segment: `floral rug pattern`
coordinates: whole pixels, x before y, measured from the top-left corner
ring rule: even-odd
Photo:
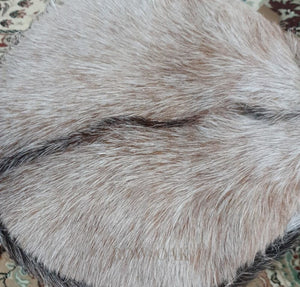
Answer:
[[[245,2],[254,9],[257,10],[264,4],[265,1],[266,3],[266,0],[243,0],[241,1]]]
[[[44,11],[49,1],[50,0],[0,0],[0,58],[12,44],[16,44],[18,40],[18,35],[22,32],[30,28],[32,22],[40,13]]]
[[[38,281],[24,271],[22,267],[18,266],[14,262],[0,245],[0,286],[7,287],[43,287]]]
[[[299,237],[297,247],[291,249],[280,258],[280,260],[275,262],[272,267],[260,273],[261,274],[257,278],[247,285],[247,287],[300,287],[300,239]]]
[[[293,32],[300,36],[300,0],[270,0],[266,1],[265,5],[271,9],[279,15],[281,20],[280,25],[286,30],[292,31]]]
[[[0,0],[0,59],[10,46],[18,42],[18,36],[24,31],[29,29],[34,19],[41,13],[45,11],[46,7],[51,0]],[[262,272],[259,277],[247,285],[247,287],[300,287],[300,237],[298,247],[292,249],[288,252],[277,262],[269,269]],[[300,0],[242,0],[254,9],[258,10],[260,6],[264,4],[278,14],[281,20],[280,25],[286,30],[290,30],[300,36]],[[14,262],[0,245],[0,287],[45,287],[35,279],[24,271],[21,266],[17,266]]]

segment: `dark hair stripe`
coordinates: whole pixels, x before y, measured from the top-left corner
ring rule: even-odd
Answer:
[[[10,170],[18,167],[24,164],[32,162],[36,159],[67,150],[83,144],[90,144],[101,139],[103,135],[113,129],[124,127],[140,127],[156,129],[165,129],[181,127],[197,123],[207,112],[203,112],[201,115],[188,117],[182,119],[178,119],[163,121],[152,120],[136,116],[128,116],[112,117],[104,119],[84,129],[72,133],[67,136],[47,141],[33,148],[21,151],[0,160],[0,176]],[[89,287],[85,283],[76,281],[61,277],[58,273],[50,272],[43,264],[38,263],[36,259],[29,256],[20,248],[15,240],[10,237],[8,231],[0,221],[0,237],[4,246],[12,257],[19,264],[26,267],[30,273],[53,286],[64,287]],[[275,260],[296,244],[296,240],[300,235],[300,229],[287,234],[282,238],[277,240],[269,246],[264,254],[258,253],[253,264],[241,267],[238,271],[235,280],[231,284],[225,283],[218,287],[228,286],[233,287],[243,286],[257,275],[257,273],[265,269]],[[262,120],[270,122],[274,122],[278,120],[289,120],[300,116],[300,113],[274,113],[264,108],[257,106],[249,106],[245,104],[238,104],[235,109],[239,114],[250,117],[256,120]]]
[[[180,119],[176,119],[163,121],[153,120],[137,116],[126,116],[110,117],[102,120],[84,129],[72,133],[67,136],[47,141],[31,149],[23,150],[12,155],[5,157],[0,160],[0,176],[7,171],[33,161],[41,157],[44,157],[59,152],[65,151],[69,148],[73,148],[82,144],[87,144],[92,143],[98,140],[107,132],[113,128],[115,129],[126,126],[132,127],[136,126],[155,129],[166,129],[186,126],[195,124],[198,120],[209,112],[204,110],[201,114]],[[300,117],[300,112],[277,113],[258,106],[251,106],[242,103],[234,104],[235,108],[234,111],[241,115],[247,116],[257,120],[264,120],[271,123],[274,123],[279,120],[289,120],[295,118]]]
[[[197,120],[202,116],[193,116],[181,119],[177,119],[164,121],[158,121],[136,116],[132,116],[112,117],[104,119],[97,123],[92,125],[85,129],[74,132],[65,137],[59,138],[42,143],[34,148],[29,149],[18,152],[10,156],[5,157],[0,160],[0,176],[7,171],[33,161],[41,157],[44,157],[59,152],[63,152],[70,148],[73,148],[82,144],[87,144],[92,143],[98,140],[107,132],[113,128],[118,128],[126,126],[132,127],[136,126],[155,129],[166,129],[180,127],[187,125],[191,125],[197,122]]]
[[[278,121],[282,121],[283,120],[285,121],[290,120],[296,118],[300,118],[300,111],[298,112],[278,112],[266,109],[262,107],[258,106],[250,106],[246,104],[237,104],[237,112],[242,115],[250,117],[256,120],[263,120],[274,123]]]

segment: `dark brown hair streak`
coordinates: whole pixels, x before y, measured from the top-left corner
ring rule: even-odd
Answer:
[[[200,118],[202,118],[210,111],[204,111],[198,115],[195,115],[179,119],[175,119],[162,121],[154,120],[138,116],[121,116],[111,117],[103,119],[97,123],[93,124],[86,128],[72,133],[66,136],[47,141],[31,149],[25,149],[10,156],[6,156],[0,160],[0,176],[6,172],[12,169],[33,161],[41,157],[44,157],[59,152],[65,151],[69,148],[73,148],[82,144],[89,144],[99,140],[103,134],[113,128],[118,128],[126,126],[132,127],[136,126],[155,129],[166,129],[179,127],[183,127],[187,125],[192,125],[198,122]],[[300,112],[279,113],[275,113],[264,108],[257,106],[252,107],[245,104],[236,104],[234,111],[241,115],[251,117],[256,120],[263,120],[272,123],[278,120],[289,120],[300,116]]]
[[[112,117],[104,119],[95,124],[91,125],[87,128],[72,133],[67,136],[47,141],[31,149],[25,149],[10,156],[2,158],[0,162],[0,176],[6,172],[12,169],[33,161],[41,157],[44,157],[59,152],[65,151],[69,148],[73,148],[83,144],[89,144],[101,139],[102,136],[112,128],[118,128],[126,126],[130,126],[131,127],[136,126],[155,129],[165,129],[181,127],[194,124],[198,119],[204,115],[204,112],[198,116],[193,116],[184,118],[164,121],[152,120],[137,116],[126,116]]]
[[[245,104],[240,103],[236,105],[236,109],[237,111],[240,115],[244,115],[252,118],[256,120],[263,120],[273,124],[277,122],[278,121],[286,121],[291,120],[295,118],[299,118],[300,116],[300,112],[298,111],[288,111],[276,112],[269,110],[266,108],[259,106],[252,106]]]
[[[181,127],[194,124],[202,115],[198,116],[193,116],[184,118],[164,121],[152,120],[137,116],[128,116],[112,117],[104,119],[97,123],[92,125],[87,128],[72,133],[65,137],[57,138],[40,144],[40,145],[30,149],[26,149],[9,156],[2,158],[0,162],[0,176],[6,172],[12,169],[33,161],[41,157],[44,157],[58,152],[62,152],[69,148],[73,148],[82,144],[87,144],[92,143],[100,139],[103,134],[113,128],[119,128],[125,126],[137,126],[155,129],[161,129]]]
[[[44,142],[34,148],[24,150],[3,158],[0,162],[0,176],[7,172],[24,164],[32,162],[41,157],[44,157],[59,152],[63,152],[70,148],[85,144],[89,144],[101,140],[101,136],[113,129],[124,127],[140,127],[156,129],[165,129],[182,127],[195,124],[209,112],[207,110],[199,115],[184,118],[161,121],[149,119],[137,116],[123,116],[106,118],[84,129],[71,133],[67,136],[58,138]],[[36,277],[52,286],[65,287],[89,287],[83,282],[79,282],[62,277],[58,274],[50,271],[43,265],[26,253],[20,248],[15,240],[11,238],[6,228],[0,223],[0,237],[4,246],[13,259]],[[248,282],[255,278],[258,273],[263,270],[288,250],[295,245],[296,240],[300,234],[300,229],[287,234],[282,238],[278,239],[266,249],[264,254],[259,253],[252,264],[241,267],[237,272],[235,280],[231,283],[224,283],[218,287],[228,286],[233,287],[243,286]],[[299,113],[276,114],[264,108],[245,105],[241,104],[237,104],[234,109],[239,115],[251,117],[255,120],[262,120],[273,123],[278,120],[288,120],[295,117],[299,117]]]

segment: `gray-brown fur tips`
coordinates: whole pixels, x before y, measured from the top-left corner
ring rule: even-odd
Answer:
[[[73,282],[84,282],[89,286],[130,287],[214,287],[224,283],[233,284],[243,266],[251,273],[260,263],[254,258],[268,258],[266,248],[276,240],[298,230],[300,223],[300,126],[299,122],[300,98],[299,41],[245,6],[242,1],[204,0],[72,0],[49,10],[5,57],[0,69],[0,218],[15,246],[16,242],[32,263]]]

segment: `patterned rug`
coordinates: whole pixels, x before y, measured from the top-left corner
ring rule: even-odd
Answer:
[[[0,59],[7,50],[12,44],[17,44],[20,33],[30,28],[32,22],[40,13],[44,11],[49,0],[0,0]]]
[[[44,11],[50,0],[0,0],[0,59],[11,45],[17,43],[22,32],[30,28],[33,21],[38,15]],[[300,239],[299,237],[298,247],[290,250],[278,261],[274,263],[272,267],[262,272],[259,277],[247,285],[247,287],[293,287],[300,286]],[[242,0],[257,11],[263,4],[270,9],[279,15],[280,25],[286,30],[290,30],[300,36],[300,0]],[[37,280],[25,272],[22,267],[18,266],[14,262],[0,245],[0,287],[44,287]],[[62,1],[56,0],[56,3],[61,3]]]
[[[14,262],[0,245],[0,286],[7,287],[41,287],[44,285],[39,284],[39,282],[24,271],[22,267],[18,266]]]
[[[297,34],[297,36],[300,36],[300,0],[270,0],[268,1],[264,4],[280,16],[280,25],[281,25],[283,29],[291,31]]]

